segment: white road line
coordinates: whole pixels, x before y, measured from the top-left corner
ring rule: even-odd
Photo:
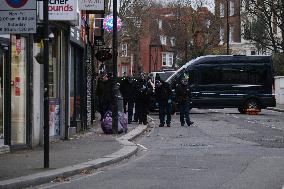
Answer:
[[[144,146],[140,144],[137,144],[137,146],[138,146],[144,149],[144,150],[148,150],[149,149]]]

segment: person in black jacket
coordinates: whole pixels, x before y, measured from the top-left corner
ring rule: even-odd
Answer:
[[[126,97],[127,93],[126,95],[127,91],[127,84],[128,86],[127,81],[128,83],[127,78],[125,75],[121,78],[121,79],[119,87],[121,95],[122,95],[123,99],[123,105],[124,113],[128,112],[127,111],[127,101]]]
[[[189,89],[188,82],[186,78],[183,78],[178,86],[177,85],[176,92],[176,97],[178,105],[178,106],[180,113],[180,118],[181,126],[185,126],[185,121],[189,127],[191,125],[195,122],[191,122],[189,115],[189,108],[191,100],[191,94]]]
[[[159,127],[163,127],[165,123],[165,116],[167,117],[166,122],[167,126],[170,127],[171,121],[171,117],[172,99],[172,91],[170,85],[164,81],[160,80],[158,76],[158,80],[156,80],[155,93],[155,94],[159,109],[159,117],[160,123]]]
[[[128,123],[131,124],[133,116],[134,101],[135,85],[133,76],[127,76],[126,78],[122,80],[121,84],[121,88],[120,88],[123,98],[123,100],[125,111],[126,114],[126,110],[127,108],[128,118]]]
[[[141,124],[143,123],[145,126],[147,123],[147,118],[149,103],[149,97],[153,89],[149,82],[148,81],[145,75],[142,73],[139,78],[136,84],[135,89],[135,110],[137,110],[137,117],[140,125]]]
[[[112,109],[112,82],[110,78],[112,76],[109,74],[104,73],[102,77],[99,80],[97,86],[97,94],[100,104],[100,110],[101,118],[104,116],[107,111],[111,111]]]

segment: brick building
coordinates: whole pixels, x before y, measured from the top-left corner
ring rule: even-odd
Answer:
[[[144,30],[145,28],[144,34],[139,41],[139,63],[142,71],[148,73],[154,71],[158,71],[168,69],[175,69],[177,65],[175,60],[180,60],[184,63],[188,61],[191,57],[188,55],[195,49],[204,49],[209,47],[204,44],[207,43],[211,43],[213,37],[208,37],[210,32],[210,20],[213,14],[206,8],[202,7],[196,10],[195,10],[190,7],[183,7],[182,10],[177,10],[177,8],[159,8],[151,9],[148,19],[142,24]],[[129,43],[130,38],[127,36],[122,36],[119,54],[118,66],[119,76],[122,76],[124,72],[128,75],[133,74],[135,69],[134,54],[135,53]],[[183,15],[178,17],[177,14],[181,14],[183,10]],[[184,27],[176,26],[183,23]]]
[[[226,48],[227,40],[227,21],[228,21],[229,29],[229,42],[230,54],[238,54],[251,55],[260,54],[255,46],[252,42],[245,40],[242,36],[242,30],[243,32],[242,23],[242,16],[241,18],[242,7],[241,0],[215,0],[215,14],[217,18],[220,18],[220,41],[219,45],[223,47],[224,50]],[[227,13],[228,15],[228,19],[227,18]]]

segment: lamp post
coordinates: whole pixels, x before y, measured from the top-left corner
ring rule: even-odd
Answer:
[[[49,46],[48,25],[48,2],[50,1],[44,0],[43,3],[43,24],[44,34],[43,38],[44,38],[43,42],[44,46],[43,52],[44,52],[43,56],[44,66],[44,168],[49,168],[49,85],[48,81],[49,67]]]
[[[117,102],[118,95],[117,76],[117,0],[113,0],[113,45],[112,51],[113,65],[113,83],[112,81],[113,89],[113,100],[112,119],[112,129],[114,134],[117,134],[118,132],[118,100]]]
[[[226,20],[227,34],[226,32],[227,38],[227,55],[231,54],[230,53],[229,46],[230,45],[229,42],[229,38],[230,34],[228,33],[230,33],[229,18],[229,0],[226,0]]]

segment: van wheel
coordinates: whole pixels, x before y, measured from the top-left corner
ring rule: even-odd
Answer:
[[[256,112],[254,113],[258,112],[257,113],[261,111],[260,105],[258,100],[254,99],[251,99],[247,100],[244,107],[245,107],[244,110],[244,111],[248,113],[251,112]]]
[[[240,107],[239,106],[238,110],[241,114],[245,114],[246,112],[244,108]]]

